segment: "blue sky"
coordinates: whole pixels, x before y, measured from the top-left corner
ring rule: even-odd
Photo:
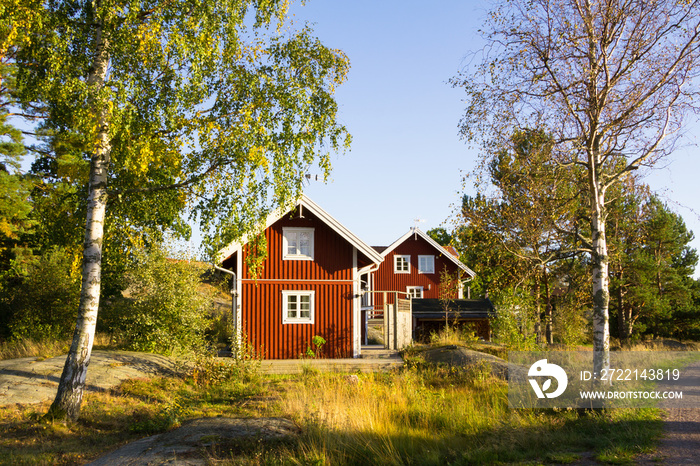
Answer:
[[[312,182],[305,191],[308,195],[370,245],[389,245],[414,225],[414,219],[423,219],[419,226],[423,231],[438,226],[449,217],[460,197],[462,170],[472,170],[476,155],[458,137],[458,123],[463,107],[460,90],[452,88],[447,82],[460,69],[464,57],[473,45],[479,18],[484,12],[463,1],[436,2],[358,1],[330,1],[316,0],[294,9],[295,21],[313,21],[315,32],[325,45],[343,50],[352,62],[348,80],[337,92],[341,121],[354,137],[350,152],[333,158],[333,172],[329,183]]]
[[[462,90],[452,87],[446,82],[464,67],[467,54],[480,48],[480,39],[477,33],[485,15],[487,2],[445,1],[431,2],[403,1],[311,0],[306,5],[293,7],[294,21],[315,23],[314,30],[325,45],[343,50],[352,62],[348,80],[337,92],[341,120],[354,137],[350,152],[332,157],[333,168],[330,183],[312,182],[304,192],[367,243],[374,245],[388,245],[410,228],[416,218],[425,220],[418,226],[424,230],[439,226],[451,216],[464,191],[474,194],[470,186],[462,187],[462,176],[476,167],[477,151],[468,147],[458,136],[458,123],[464,107]],[[700,234],[700,226],[696,153],[697,125],[689,129],[687,145],[648,174],[645,179],[673,209],[683,216],[689,228]],[[695,239],[693,247],[700,250],[700,239]]]

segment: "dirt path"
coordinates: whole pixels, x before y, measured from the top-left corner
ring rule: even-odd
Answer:
[[[700,464],[700,408],[688,408],[688,406],[700,407],[700,362],[696,362],[689,365],[681,371],[681,376],[678,381],[671,381],[659,386],[659,390],[683,391],[682,408],[678,407],[678,403],[668,402],[662,405],[666,413],[664,428],[664,435],[659,445],[657,452],[639,458],[639,464],[671,465]]]

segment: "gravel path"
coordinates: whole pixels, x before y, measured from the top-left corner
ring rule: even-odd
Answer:
[[[672,407],[672,401],[661,405],[666,412],[664,428],[665,432],[657,451],[651,455],[645,455],[639,458],[639,464],[650,465],[671,465],[700,464],[700,408],[686,408]],[[700,406],[700,362],[696,362],[689,365],[681,371],[681,376],[678,381],[671,381],[659,386],[659,390],[683,391],[683,406]]]

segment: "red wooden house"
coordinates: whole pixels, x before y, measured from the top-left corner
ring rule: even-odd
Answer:
[[[425,233],[416,228],[412,228],[388,247],[374,247],[384,260],[374,274],[373,289],[382,291],[387,290],[402,292],[415,299],[433,298],[439,300],[442,277],[445,272],[451,275],[456,284],[449,298],[456,299],[463,297],[463,283],[475,276],[474,272],[460,261],[454,248],[446,248],[440,245]],[[375,306],[381,306],[383,297],[379,293],[375,298]]]
[[[267,243],[267,255],[255,277],[245,260],[252,246],[245,241],[230,245],[220,253],[222,267],[235,273],[234,290],[237,295],[234,306],[234,320],[240,336],[267,359],[282,359],[297,358],[312,346],[312,338],[317,335],[323,337],[327,342],[323,348],[323,357],[340,358],[359,357],[361,349],[361,276],[382,262],[382,257],[311,200],[303,196],[292,209],[269,215],[263,233]]]
[[[417,328],[439,320],[441,272],[448,272],[459,285],[449,297],[453,299],[462,298],[462,284],[473,277],[475,273],[458,260],[455,249],[442,247],[421,230],[412,229],[387,248],[371,248],[309,198],[304,196],[291,208],[268,216],[262,233],[266,239],[267,254],[254,275],[247,261],[253,246],[246,240],[232,244],[220,252],[220,266],[233,275],[234,321],[239,342],[248,343],[266,359],[292,359],[304,354],[317,334],[327,341],[323,348],[323,357],[347,358],[360,356],[368,318],[373,312],[391,309],[396,313],[411,301],[418,312],[402,316],[402,322],[385,316],[385,335],[403,335],[402,341],[409,341]],[[486,300],[462,300],[461,307],[452,313],[461,320],[478,319],[487,323],[493,306]],[[398,298],[404,298],[403,305],[384,307],[384,295],[389,306]],[[401,347],[397,338],[394,347]]]
[[[443,247],[425,233],[415,227],[387,247],[374,247],[384,259],[377,269],[368,279],[372,291],[373,301],[364,303],[365,316],[384,308],[384,300],[386,296],[387,304],[393,305],[397,297],[410,297],[412,302],[412,325],[414,338],[445,326],[446,308],[449,323],[469,324],[482,339],[490,340],[490,318],[493,314],[493,304],[487,299],[464,299],[464,285],[475,276],[474,272],[459,260],[456,250],[451,247]]]

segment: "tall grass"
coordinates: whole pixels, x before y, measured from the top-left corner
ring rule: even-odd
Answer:
[[[311,457],[322,458],[329,464],[398,464],[409,458],[417,464],[435,463],[446,456],[455,456],[458,450],[466,446],[464,440],[495,427],[506,417],[505,384],[485,374],[477,374],[467,382],[465,373],[449,375],[415,370],[409,370],[396,374],[377,374],[359,375],[357,384],[346,378],[331,374],[309,374],[287,387],[285,396],[281,402],[281,410],[301,425],[306,433],[305,449]]]
[[[55,340],[43,341],[36,341],[29,339],[23,339],[21,340],[4,342],[0,343],[0,360],[14,359],[18,358],[35,357],[44,359],[64,354],[68,351],[70,344],[70,340],[59,341]]]
[[[367,374],[351,377],[334,374],[307,372],[301,379],[288,381],[279,405],[280,414],[293,418],[302,428],[304,433],[296,449],[276,454],[276,460],[321,464],[489,464],[496,462],[553,461],[590,456],[631,458],[634,454],[649,450],[660,430],[657,413],[650,411],[622,411],[579,414],[575,411],[512,410],[508,408],[506,383],[491,376],[487,368],[460,369],[422,367],[391,374]]]
[[[67,354],[72,340],[67,339],[63,340],[59,340],[51,339],[38,341],[25,338],[25,339],[0,342],[0,360],[34,357],[44,359]],[[94,348],[101,348],[110,346],[110,336],[103,334],[96,334],[95,339]]]

